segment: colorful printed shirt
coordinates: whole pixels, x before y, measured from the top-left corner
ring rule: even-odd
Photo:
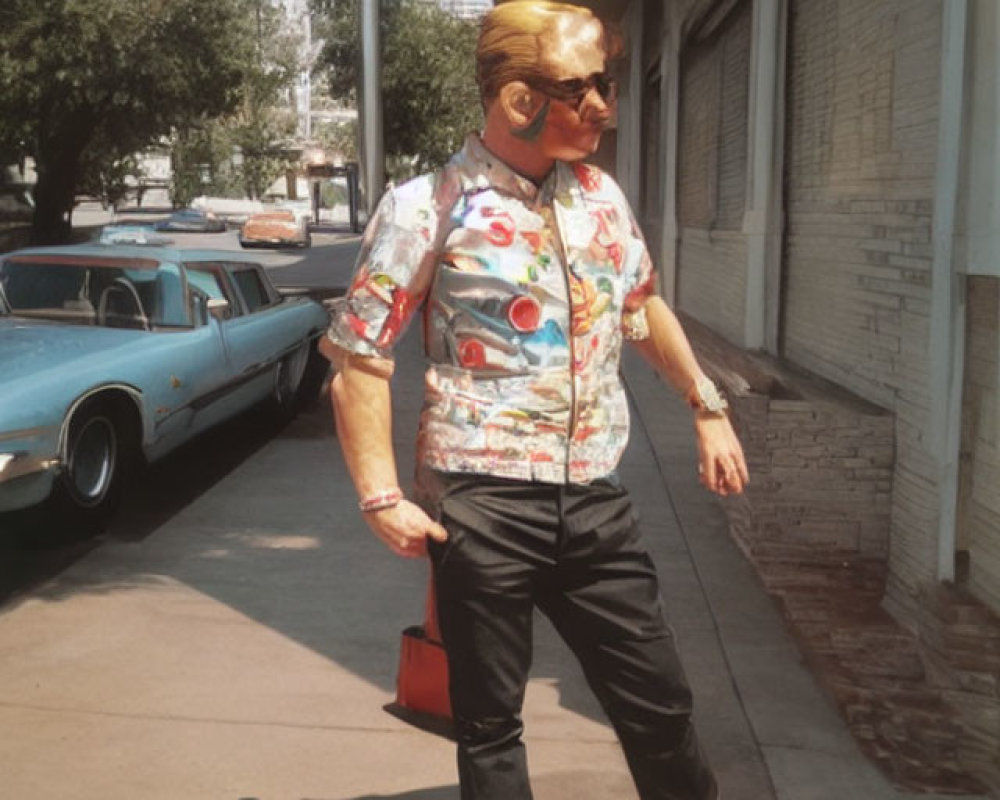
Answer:
[[[613,472],[627,441],[629,420],[626,397],[618,375],[622,338],[646,338],[644,303],[654,289],[653,269],[645,245],[619,186],[593,165],[558,163],[540,187],[516,174],[471,135],[460,153],[439,173],[420,177],[387,191],[367,228],[349,292],[331,304],[332,320],[327,336],[338,346],[355,354],[388,358],[410,320],[422,310],[424,349],[429,360],[417,447],[418,466],[449,472],[473,473],[554,483],[586,483]]]

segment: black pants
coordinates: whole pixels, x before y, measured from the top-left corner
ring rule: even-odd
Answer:
[[[432,508],[451,536],[445,544],[431,546],[441,631],[449,661],[451,699],[458,743],[458,764],[462,800],[527,800],[532,798],[523,743],[521,710],[532,656],[532,612],[536,605],[546,614],[579,660],[589,683],[615,728],[642,800],[715,800],[718,791],[691,724],[692,697],[678,659],[673,634],[664,619],[655,568],[641,540],[636,517],[626,492],[611,479],[587,485],[552,485],[474,476],[442,475]]]

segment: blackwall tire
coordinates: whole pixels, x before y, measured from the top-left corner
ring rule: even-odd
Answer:
[[[273,401],[279,416],[292,416],[297,411],[300,397],[300,389],[305,372],[309,357],[309,343],[303,343],[294,350],[283,357],[276,365],[274,378]]]
[[[273,403],[280,417],[289,418],[293,416],[304,407],[308,407],[318,398],[321,387],[328,373],[329,362],[317,351],[315,341],[311,340],[303,343],[279,362],[276,368]]]
[[[331,364],[318,350],[316,340],[309,342],[309,355],[302,381],[299,388],[299,402],[301,408],[309,408],[315,405],[319,400],[322,388],[329,374]]]
[[[52,499],[54,508],[68,525],[79,525],[85,533],[91,533],[105,525],[114,513],[121,501],[126,480],[134,461],[136,443],[126,419],[116,404],[107,400],[95,399],[83,403],[73,414],[68,427],[62,470],[58,478]]]

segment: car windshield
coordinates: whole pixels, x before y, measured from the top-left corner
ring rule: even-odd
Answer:
[[[173,264],[159,264],[153,261],[115,263],[111,260],[94,261],[83,258],[50,258],[33,256],[7,259],[0,266],[0,290],[9,313],[16,316],[47,319],[71,324],[140,329],[189,327],[191,323],[180,268]]]

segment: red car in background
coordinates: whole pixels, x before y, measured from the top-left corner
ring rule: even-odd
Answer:
[[[256,247],[309,247],[312,243],[306,219],[299,220],[291,209],[279,209],[251,215],[242,226],[239,236],[240,245],[245,248]]]

